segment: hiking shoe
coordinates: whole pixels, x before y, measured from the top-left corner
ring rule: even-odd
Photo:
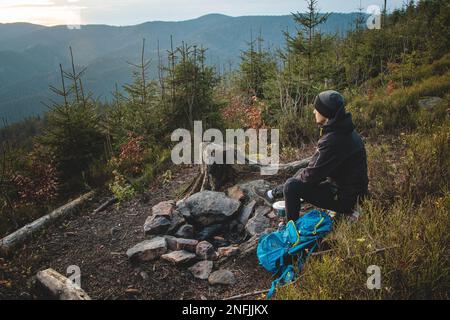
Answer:
[[[254,194],[265,202],[268,206],[272,207],[272,204],[276,201],[275,197],[271,196],[271,190],[267,191],[263,191],[255,188],[254,186],[252,189],[252,190]]]

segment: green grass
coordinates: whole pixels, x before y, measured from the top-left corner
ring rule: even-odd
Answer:
[[[311,257],[306,264],[300,280],[293,285],[280,289],[277,293],[276,299],[447,299],[449,295],[448,284],[450,279],[448,261],[448,231],[450,227],[448,216],[450,209],[450,195],[439,197],[428,197],[418,206],[403,200],[397,200],[387,208],[382,208],[376,200],[371,200],[364,203],[362,208],[363,216],[357,223],[342,220],[336,223],[334,232],[329,236],[337,239],[332,244],[333,252],[322,256]],[[381,267],[381,289],[369,290],[366,284],[368,276],[367,269],[371,264]],[[387,248],[380,253],[373,253],[378,249]]]
[[[436,119],[440,119],[445,118],[449,103],[450,81],[450,72],[448,71],[441,75],[432,76],[414,84],[410,87],[402,88],[393,91],[391,95],[387,95],[384,89],[379,89],[377,93],[370,101],[368,97],[360,96],[355,98],[349,103],[348,108],[353,114],[355,122],[360,130],[370,136],[376,137],[381,134],[394,134],[404,131],[409,131],[432,125]],[[444,98],[444,103],[436,107],[431,111],[421,110],[418,105],[420,98],[434,96]]]

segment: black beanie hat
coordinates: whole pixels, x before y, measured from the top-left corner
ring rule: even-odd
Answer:
[[[342,95],[338,92],[333,90],[329,90],[320,93],[315,99],[314,104],[315,109],[323,116],[329,119],[333,119],[335,116],[338,110],[344,107],[344,99]]]

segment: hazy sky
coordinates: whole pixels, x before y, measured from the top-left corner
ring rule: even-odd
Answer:
[[[252,15],[284,15],[299,11],[305,11],[305,0],[0,0],[0,23],[19,22],[29,22],[47,25],[70,24],[92,24],[131,25],[153,20],[174,21],[192,19],[210,13],[220,13],[233,16]],[[358,7],[366,8],[372,5],[382,6],[384,0],[319,0],[319,7],[322,12],[356,12]],[[403,0],[388,0],[388,9],[402,6]]]

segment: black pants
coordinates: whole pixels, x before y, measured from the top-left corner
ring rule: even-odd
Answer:
[[[345,198],[339,197],[339,190],[332,184],[328,182],[323,182],[319,184],[315,185],[306,184],[294,177],[287,180],[285,184],[277,187],[272,191],[275,198],[280,198],[284,195],[286,206],[286,215],[289,220],[295,220],[299,217],[299,213],[301,208],[301,198],[307,202],[317,207],[334,211],[338,213],[352,213],[358,199],[357,197],[351,198]]]

